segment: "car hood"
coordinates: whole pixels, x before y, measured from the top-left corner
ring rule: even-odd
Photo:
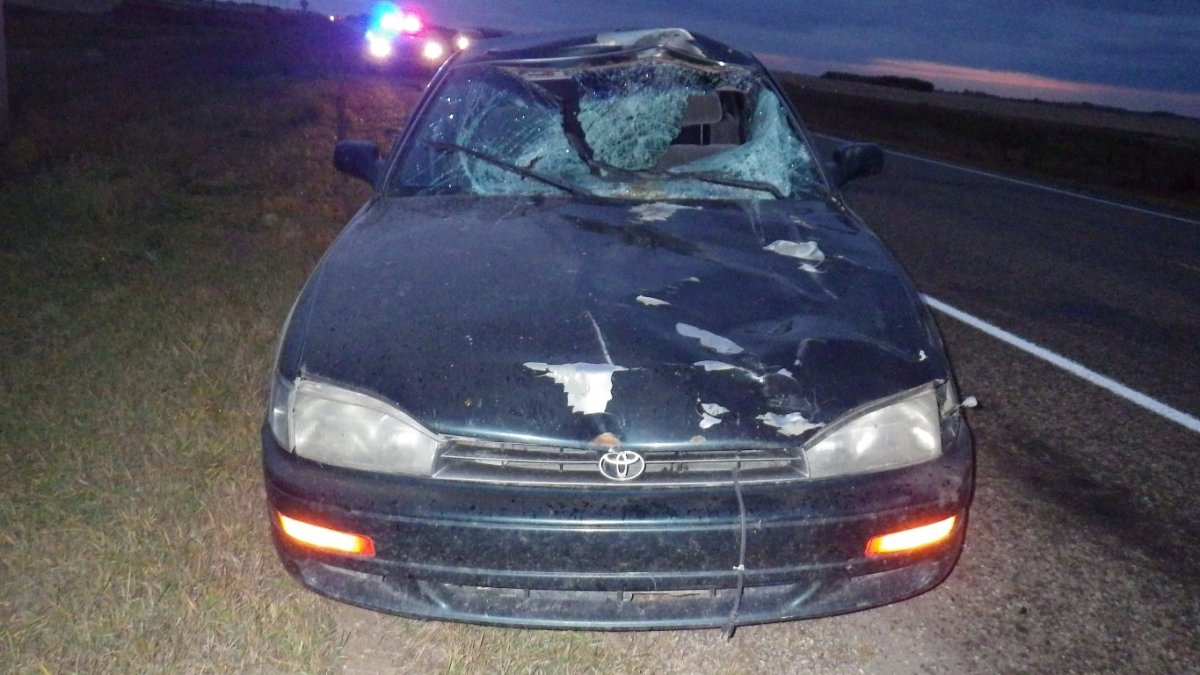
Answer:
[[[790,445],[859,405],[948,376],[940,339],[910,281],[877,238],[832,202],[795,200],[654,203],[456,196],[375,199],[355,218],[323,258],[297,302],[280,354],[280,374],[332,381],[394,403],[437,433],[579,446],[609,432],[629,446],[696,443],[702,437],[709,446]]]

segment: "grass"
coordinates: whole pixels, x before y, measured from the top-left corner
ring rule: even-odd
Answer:
[[[0,333],[0,406],[8,413],[0,419],[0,543],[0,670],[37,672],[324,671],[331,668],[340,643],[334,619],[283,573],[269,544],[257,451],[266,377],[280,322],[308,271],[366,191],[334,174],[328,161],[339,114],[350,118],[359,133],[385,141],[389,126],[398,126],[416,94],[353,78],[317,57],[300,62],[268,59],[250,31],[215,31],[206,38],[174,42],[172,32],[195,33],[186,27],[157,26],[156,38],[131,38],[124,23],[96,19],[60,43],[47,42],[40,17],[19,17],[10,23],[13,48],[28,46],[35,57],[12,67],[16,137],[0,158],[0,292],[6,301]],[[147,42],[156,43],[161,60],[146,60]],[[72,55],[90,49],[103,55],[80,62]]]

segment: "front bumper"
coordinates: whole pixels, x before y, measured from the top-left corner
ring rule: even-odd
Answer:
[[[930,590],[948,576],[961,550],[973,487],[973,450],[965,422],[944,434],[943,457],[915,467],[854,478],[744,486],[745,530],[734,487],[649,489],[623,486],[578,489],[473,484],[372,474],[323,466],[282,451],[267,428],[262,431],[267,497],[273,512],[372,537],[377,554],[368,558],[318,552],[294,543],[273,526],[273,537],[283,565],[304,585],[322,594],[363,607],[408,616],[491,624],[554,628],[623,629],[715,627],[726,623],[737,594],[740,539],[747,540],[739,625],[842,613],[897,601]],[[953,516],[959,519],[949,540],[920,552],[868,558],[863,551],[872,536]]]

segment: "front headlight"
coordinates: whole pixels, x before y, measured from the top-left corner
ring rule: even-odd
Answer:
[[[438,40],[429,39],[424,42],[421,48],[421,56],[427,61],[431,63],[440,63],[444,60],[446,53],[446,47]]]
[[[430,476],[440,438],[402,411],[387,403],[371,396],[326,383],[300,378],[286,395],[287,404],[281,400],[284,387],[278,383],[272,397],[272,430],[282,443],[286,434],[286,447],[302,457],[327,464],[376,472]],[[286,420],[277,422],[281,406]]]
[[[367,41],[367,52],[369,56],[378,61],[387,61],[393,54],[394,50],[391,38],[382,36],[378,36],[368,32],[366,39]]]
[[[873,472],[904,467],[933,459],[941,455],[941,439],[937,399],[932,384],[880,401],[843,422],[833,424],[814,439],[804,451],[810,479]]]

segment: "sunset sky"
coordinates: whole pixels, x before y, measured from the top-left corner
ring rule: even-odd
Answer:
[[[455,27],[484,26],[523,32],[666,26],[693,29],[754,53],[772,68],[817,75],[828,70],[916,76],[947,90],[980,90],[1006,96],[1100,103],[1144,110],[1167,110],[1200,118],[1200,0],[1146,1],[1096,0],[945,2],[930,0],[852,2],[837,0],[811,3],[800,0],[599,0],[560,1],[538,0],[437,0],[401,4],[419,10],[435,23]],[[340,14],[367,13],[375,3],[368,0],[310,0],[313,10]]]

